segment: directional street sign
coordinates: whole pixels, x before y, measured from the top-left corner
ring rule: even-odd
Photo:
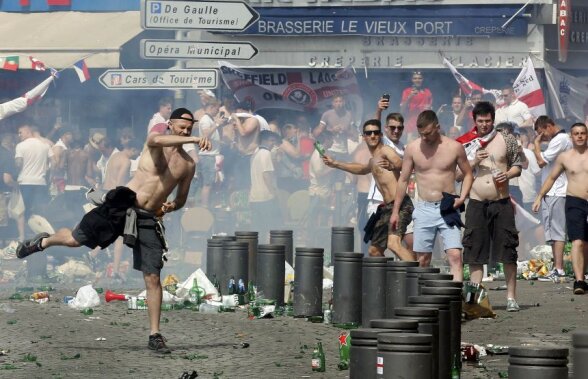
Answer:
[[[173,30],[190,29],[204,29],[224,31],[241,31],[247,28],[259,19],[259,14],[247,4],[241,1],[181,1],[159,0],[144,0],[141,4],[141,24],[144,29],[168,29]]]
[[[135,89],[213,89],[217,87],[218,75],[218,71],[214,69],[174,70],[149,70],[134,69],[132,70],[107,70],[99,78],[100,83],[106,88],[112,90]]]
[[[141,39],[141,57],[153,59],[239,59],[248,60],[254,57],[258,52],[257,48],[248,42],[220,42],[161,40]]]

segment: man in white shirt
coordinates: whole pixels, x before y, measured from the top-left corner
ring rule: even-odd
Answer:
[[[278,191],[276,183],[276,177],[271,152],[273,148],[281,143],[281,137],[275,133],[265,130],[260,132],[259,137],[260,137],[259,146],[255,151],[251,157],[251,164],[250,168],[251,182],[249,197],[253,227],[255,227],[259,230],[260,242],[268,240],[269,234],[269,230],[279,228],[282,223],[280,207],[278,201]]]
[[[198,176],[202,184],[201,193],[201,205],[208,208],[211,188],[214,185],[216,177],[216,159],[220,152],[220,134],[218,129],[222,126],[221,123],[227,122],[217,117],[221,103],[217,99],[212,99],[203,108],[204,112],[198,122],[199,136],[207,138],[211,141],[213,147],[209,150],[202,150],[198,152],[199,157],[197,169],[199,173]]]
[[[21,142],[16,145],[15,154],[15,162],[17,167],[20,171],[17,179],[25,206],[25,220],[28,220],[31,215],[48,202],[48,190],[46,178],[49,166],[50,147],[41,140],[33,136],[33,132],[30,125],[25,123],[18,130],[18,134]],[[28,260],[27,269],[29,277],[46,275],[47,258],[45,254],[40,254]]]
[[[326,225],[325,220],[329,213],[328,212],[331,205],[332,195],[333,190],[332,179],[334,173],[334,169],[325,165],[322,160],[321,154],[315,149],[311,156],[309,164],[309,173],[310,181],[308,191],[310,199],[309,204],[307,223],[308,241],[319,242],[321,237],[319,227]],[[326,151],[332,146],[334,137],[330,131],[324,130],[318,139]]]
[[[529,127],[533,126],[533,118],[526,104],[518,100],[512,87],[509,86],[502,89],[502,96],[504,104],[501,108],[497,109],[496,113],[495,126],[503,122],[515,122],[520,127]]]
[[[551,244],[554,256],[554,269],[551,274],[545,278],[548,280],[555,280],[564,275],[563,264],[563,252],[566,240],[565,219],[565,199],[567,188],[567,178],[564,172],[557,179],[542,201],[541,206],[542,220],[545,232],[545,239],[547,243]],[[558,126],[555,123],[552,119],[547,116],[540,116],[535,123],[535,132],[538,134],[534,140],[534,152],[538,166],[542,168],[541,181],[545,183],[553,167],[554,162],[560,154],[572,148],[572,143],[568,134]],[[541,153],[541,142],[548,142],[547,149]]]
[[[147,134],[151,132],[153,127],[158,124],[166,124],[172,112],[172,106],[173,102],[172,99],[168,97],[165,97],[159,100],[159,112],[155,113],[149,122],[147,130]],[[162,133],[162,131],[159,132]]]

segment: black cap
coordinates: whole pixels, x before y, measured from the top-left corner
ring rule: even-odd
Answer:
[[[181,119],[193,122],[195,122],[192,112],[185,108],[177,108],[171,113],[170,120],[173,119]],[[190,118],[182,116],[186,114],[187,114],[191,117]]]

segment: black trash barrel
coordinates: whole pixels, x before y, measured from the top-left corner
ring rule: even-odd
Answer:
[[[414,262],[406,261],[387,261],[386,286],[386,318],[392,318],[394,315],[394,308],[399,307],[407,306],[406,283],[406,269],[410,267],[418,267],[419,263],[415,261]]]
[[[431,379],[432,365],[432,343],[433,337],[427,334],[385,333],[378,333],[378,346],[376,366],[376,378],[387,379],[399,379],[403,378],[418,379]]]
[[[385,329],[361,328],[363,329],[355,329],[350,331],[351,341],[350,353],[349,372],[349,379],[376,379],[377,345],[377,337],[379,333],[389,332],[389,330]]]
[[[288,263],[292,266],[294,264],[293,255],[293,230],[270,230],[270,244],[275,245],[285,245],[285,258]]]
[[[249,280],[253,282],[253,283],[257,283],[256,277],[257,273],[256,265],[257,263],[258,236],[258,232],[254,231],[236,231],[235,234],[236,240],[239,242],[248,242],[248,266]],[[248,285],[248,283],[245,284]]]
[[[389,332],[406,333],[418,333],[418,322],[414,320],[401,319],[397,319],[375,319],[370,321],[370,327],[377,329],[385,329]]]
[[[333,264],[333,260],[336,253],[345,252],[350,252],[354,251],[354,227],[331,227],[331,249],[330,254],[327,258],[325,263],[329,265]]]
[[[423,287],[439,287],[454,288],[458,288],[462,289],[463,287],[463,283],[461,282],[456,282],[449,280],[426,280],[421,282],[423,285]]]
[[[223,256],[223,240],[211,238],[207,240],[206,272],[207,277],[212,281],[214,276],[220,281],[223,276],[224,267]]]
[[[438,310],[434,308],[412,307],[401,307],[395,309],[395,318],[414,320],[419,323],[418,329],[418,333],[432,335],[433,337],[431,345],[432,347],[431,378],[438,377],[438,369],[439,363],[438,359],[439,353],[439,348],[438,344],[439,338],[439,322],[438,320],[439,314]]]
[[[261,244],[258,245],[257,264],[257,288],[258,292],[262,293],[265,299],[275,300],[276,305],[280,306],[284,304],[285,259],[285,249],[283,245]]]
[[[419,275],[418,283],[419,281],[419,292],[423,286],[425,281],[430,280],[451,281],[453,280],[453,275],[451,274],[437,273],[423,273]]]
[[[573,334],[572,340],[574,349],[573,350],[573,355],[574,379],[581,379],[588,378],[588,331],[580,331]]]
[[[421,274],[428,273],[439,273],[441,269],[433,267],[410,267],[406,269],[406,300],[410,296],[417,296],[420,294],[419,285],[419,278]]]
[[[362,263],[362,325],[368,328],[370,319],[381,319],[386,317],[386,271],[388,258],[384,257],[364,257]]]
[[[213,234],[212,239],[217,239],[223,241],[236,241],[236,236],[226,235],[214,235]]]
[[[450,297],[450,309],[451,327],[450,329],[451,333],[450,337],[451,351],[451,357],[460,356],[461,352],[461,324],[462,302],[462,288],[436,287],[426,287],[426,286],[421,289],[422,295],[443,296]]]
[[[236,285],[241,278],[246,286],[249,280],[248,275],[248,243],[244,242],[230,241],[223,241],[223,261],[224,267],[223,274],[221,277],[221,284],[222,288],[226,289],[230,279],[234,278]]]
[[[339,252],[334,255],[334,274],[332,324],[347,324],[351,323],[359,325],[362,320],[361,316],[362,302],[361,297],[362,291],[361,287],[362,279],[362,260],[363,256],[361,253],[347,252]]]
[[[323,274],[324,249],[320,248],[315,248],[297,247],[295,259],[294,292],[293,307],[294,317],[303,317],[322,316]]]
[[[508,379],[527,379],[531,378],[552,379],[568,379],[568,369],[567,365],[568,361],[568,349],[564,348],[530,347],[509,347],[509,358]]]
[[[438,372],[438,378],[442,379],[450,377],[450,373],[452,361],[450,339],[451,331],[450,298],[445,296],[422,296],[413,296],[409,297],[408,302],[410,307],[432,308],[438,310],[439,320],[438,356],[439,361]]]

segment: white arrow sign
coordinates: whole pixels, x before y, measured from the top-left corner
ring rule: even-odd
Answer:
[[[218,71],[214,69],[173,70],[172,70],[107,70],[100,76],[99,81],[105,88],[113,90],[132,89],[213,89],[217,87],[218,75]]]
[[[250,42],[219,42],[160,40],[141,39],[141,57],[155,59],[239,59],[248,60],[257,55],[258,51]]]
[[[144,0],[141,4],[141,24],[144,29],[168,29],[172,30],[189,29],[204,29],[224,31],[242,31],[259,19],[259,14],[247,4],[241,1],[180,1],[158,0]]]

